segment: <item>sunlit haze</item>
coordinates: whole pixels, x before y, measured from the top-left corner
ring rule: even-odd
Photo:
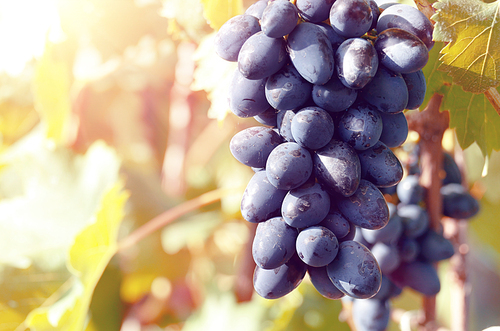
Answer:
[[[39,56],[43,53],[45,40],[57,41],[62,39],[62,32],[59,23],[59,18],[55,0],[0,0],[0,43],[2,47],[0,54],[0,72],[5,72],[12,76],[18,76],[30,60]]]

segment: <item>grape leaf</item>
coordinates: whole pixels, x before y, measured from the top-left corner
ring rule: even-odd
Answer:
[[[440,50],[444,47],[444,43],[436,42],[432,48],[429,53],[429,59],[426,66],[423,68],[423,72],[426,79],[426,93],[424,101],[421,107],[421,109],[425,108],[429,100],[435,92],[436,93],[446,96],[446,95],[452,84],[452,79],[444,72],[438,70],[439,64],[438,60],[440,55]]]
[[[500,144],[499,133],[497,130],[500,118],[486,98],[481,94],[476,94],[464,91],[460,86],[452,82],[452,78],[444,72],[439,70],[439,64],[438,59],[440,51],[443,47],[444,43],[437,42],[429,54],[429,60],[423,71],[426,78],[427,89],[425,99],[421,109],[424,109],[433,94],[437,93],[443,96],[443,102],[441,106],[441,110],[448,110],[450,114],[450,127],[455,129],[457,139],[462,149],[469,147],[472,143],[476,142],[485,156],[491,154],[492,150],[500,150]]]
[[[0,172],[0,249],[0,265],[8,265],[27,269],[33,262],[47,271],[64,266],[66,250],[70,247],[75,236],[92,221],[105,191],[117,181],[120,162],[115,153],[101,142],[94,143],[84,155],[78,155],[65,148],[51,148],[44,137],[44,133],[40,125],[28,135],[11,146],[0,157],[0,162],[3,166]]]
[[[449,42],[441,51],[442,55],[440,59],[442,63],[439,69],[447,72],[452,76],[455,83],[463,87],[466,92],[481,93],[492,87],[497,87],[500,83],[500,46],[500,26],[499,21],[500,1],[488,3],[477,0],[440,0],[433,4],[437,11],[432,19],[436,22],[433,37],[437,41]]]
[[[455,128],[458,141],[462,149],[469,147],[472,143],[476,142],[480,148],[484,156],[491,154],[492,150],[500,150],[500,118],[491,104],[483,94],[465,93],[460,86],[454,84],[446,96],[443,102],[442,109],[446,109],[450,111],[450,127]]]
[[[73,276],[71,286],[67,292],[54,303],[48,306],[43,306],[32,311],[25,320],[26,327],[36,331],[75,330],[84,330],[88,318],[87,314],[95,287],[110,260],[116,251],[117,247],[118,230],[124,215],[124,206],[129,194],[122,190],[123,183],[119,183],[107,192],[102,201],[101,210],[97,213],[95,223],[88,226],[76,236],[74,243],[69,251],[68,268]]]
[[[37,65],[34,78],[34,91],[36,108],[40,113],[46,127],[46,134],[47,138],[52,139],[56,142],[62,142],[64,137],[64,128],[71,109],[69,97],[70,83],[70,76],[71,74],[69,64],[58,59],[53,45],[47,42],[44,54]]]
[[[201,0],[204,7],[204,16],[208,21],[210,25],[214,30],[218,30],[227,20],[234,16],[241,14],[243,11],[243,0]]]

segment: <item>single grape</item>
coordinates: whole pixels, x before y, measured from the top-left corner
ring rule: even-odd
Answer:
[[[404,233],[407,237],[412,238],[416,238],[423,234],[427,230],[429,223],[429,217],[427,211],[418,205],[399,205],[397,213],[402,219],[404,227]]]
[[[408,100],[407,109],[416,109],[421,106],[424,100],[426,91],[426,82],[425,77],[421,69],[417,71],[412,73],[402,74],[403,79],[404,79],[407,86],[408,92]]]
[[[292,142],[286,142],[273,149],[267,160],[266,167],[266,171],[269,182],[279,189],[290,190],[304,184],[309,178],[312,173],[312,161],[310,153],[305,149],[301,147],[297,144]]]
[[[280,134],[285,141],[291,142],[295,142],[291,130],[291,125],[296,112],[295,110],[282,110],[277,113],[277,130],[278,128]]]
[[[452,243],[447,239],[442,236],[442,235],[431,229],[430,229],[419,239],[420,247],[420,254],[423,259],[428,262],[436,262],[444,260],[451,258],[454,254],[454,248]]]
[[[307,267],[295,254],[289,261],[275,269],[262,269],[257,266],[254,271],[253,282],[255,291],[262,297],[266,299],[278,299],[293,291],[302,281],[307,271]]]
[[[375,258],[368,248],[355,241],[345,241],[339,244],[339,250],[336,257],[327,267],[327,273],[334,285],[345,294],[352,297],[362,299],[366,299],[374,296],[380,290],[382,274]]]
[[[379,63],[379,59],[376,50],[370,41],[360,38],[351,38],[344,41],[338,48],[335,54],[335,65],[336,71],[340,80],[346,87],[354,89],[360,89],[370,82],[375,75],[377,71]]]
[[[265,86],[267,78],[255,80],[251,80],[244,77],[239,70],[236,70],[233,75],[230,87],[229,88],[229,95],[228,99],[229,103],[229,107],[233,114],[239,117],[245,118],[255,116],[260,114],[267,110],[270,106],[265,95]]]
[[[282,204],[281,211],[282,216],[289,225],[297,228],[301,228],[316,225],[324,219],[328,213],[330,208],[330,196],[322,189],[320,185],[314,182],[303,184],[301,187],[290,190],[285,197]]]
[[[391,307],[390,300],[380,300],[373,298],[365,300],[354,300],[352,307],[352,311],[353,321],[357,331],[385,331],[389,324]]]
[[[288,59],[286,52],[285,43],[282,38],[270,38],[260,31],[247,39],[241,48],[238,58],[238,68],[244,77],[255,80],[265,78],[279,71],[287,61]]]
[[[265,93],[267,100],[272,107],[279,110],[287,110],[297,108],[303,105],[310,97],[313,86],[303,78],[292,64],[290,64],[283,67],[282,69],[272,76],[268,77],[265,87]]]
[[[390,187],[399,183],[403,176],[403,168],[400,161],[392,151],[383,143],[379,141],[372,147],[366,150],[358,152],[358,156],[361,164],[361,177],[368,180],[378,187]]]
[[[356,103],[344,113],[340,119],[338,127],[338,132],[341,139],[351,145],[355,150],[365,150],[375,145],[379,140],[383,126],[382,119],[377,109],[372,105],[365,103]]]
[[[291,128],[291,132],[294,139],[297,143],[303,147],[314,150],[324,147],[333,138],[334,130],[334,124],[330,115],[324,110],[318,107],[307,107],[298,111],[292,119]]]
[[[397,73],[385,68],[384,66],[379,66],[377,72],[370,82],[363,88],[360,94],[362,98],[366,100],[369,103],[375,106],[380,112],[389,113],[398,113],[403,111],[406,107],[408,103],[408,90],[405,82],[401,74]]]
[[[295,253],[295,247],[298,234],[297,229],[291,227],[280,217],[275,217],[258,224],[252,245],[252,255],[257,266],[263,269],[275,269],[287,262]]]
[[[328,189],[345,196],[351,196],[357,189],[360,181],[361,173],[361,167],[359,159],[354,149],[349,145],[343,141],[332,139],[327,145],[313,154],[314,169],[314,173],[319,183],[323,185]]]
[[[318,23],[327,20],[329,16],[330,9],[335,0],[297,0],[295,4],[296,4],[298,10],[300,15],[304,20],[309,22]]]
[[[401,288],[407,286],[422,294],[429,296],[436,295],[440,290],[440,281],[436,269],[431,263],[418,261],[414,261],[410,263],[403,263],[394,271],[388,275],[389,279]]]
[[[316,267],[322,267],[331,263],[338,253],[339,245],[338,241],[333,232],[326,228],[321,226],[311,226],[300,231],[296,241],[296,251],[301,260],[309,266]]]
[[[384,197],[377,187],[367,180],[361,179],[357,190],[356,190],[352,196],[339,198],[337,202],[340,212],[352,223],[357,226],[368,229],[380,229],[387,225],[389,218],[389,210]]]
[[[379,140],[384,143],[387,147],[392,148],[401,146],[406,140],[408,136],[408,123],[406,117],[403,112],[397,113],[388,113],[380,112],[382,119],[383,126],[381,135]]]
[[[432,24],[428,18],[421,12],[418,9],[408,5],[402,4],[398,4],[389,7],[384,10],[378,18],[376,30],[380,33],[389,28],[397,28],[402,29],[411,33],[418,37],[426,46],[429,50],[433,47],[434,41],[432,40],[433,28]]]
[[[371,27],[373,19],[373,15],[369,4],[364,0],[336,0],[333,4],[330,10],[330,23],[337,33],[347,38],[360,37],[366,33]]]
[[[443,206],[443,215],[453,218],[458,219],[467,219],[472,217],[476,215],[479,211],[479,204],[477,200],[468,193],[462,185],[454,183],[451,183],[446,185],[442,186],[440,191],[442,196]]]
[[[274,38],[280,38],[290,33],[296,25],[298,20],[298,11],[296,6],[288,0],[275,0],[270,2],[264,10],[260,22],[262,31],[269,37]]]
[[[421,70],[426,64],[428,60],[428,50],[424,43],[416,36],[404,30],[395,28],[387,29],[377,35],[377,39],[374,46],[377,52],[380,63],[392,71],[400,73],[411,73]]]
[[[253,223],[257,223],[265,221],[270,218],[280,215],[281,207],[284,198],[288,191],[278,189],[270,183],[267,177],[266,172],[261,170],[255,173],[248,183],[243,195],[241,202],[241,213],[243,218],[247,221]]]
[[[282,138],[275,132],[272,129],[260,126],[255,126],[243,130],[235,134],[231,140],[229,145],[232,155],[241,163],[250,167],[261,168],[265,167],[267,159],[272,150],[283,142]]]
[[[288,35],[288,50],[291,61],[297,70],[301,75],[306,80],[313,84],[324,84],[332,77],[334,69],[334,58],[332,46],[327,36],[316,24],[306,22],[296,26],[294,30]]]

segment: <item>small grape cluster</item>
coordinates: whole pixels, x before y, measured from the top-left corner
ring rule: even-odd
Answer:
[[[401,146],[408,136],[408,124],[402,110],[418,108],[423,101],[426,89],[425,78],[421,70],[428,60],[428,51],[432,46],[432,24],[420,11],[408,5],[394,4],[379,8],[374,0],[296,0],[295,4],[287,0],[260,0],[248,8],[245,14],[234,17],[225,23],[215,37],[216,54],[229,61],[237,61],[238,68],[233,75],[228,98],[230,111],[242,118],[252,117],[265,126],[254,126],[237,133],[230,142],[230,150],[235,158],[255,171],[243,194],[240,211],[245,220],[258,224],[253,243],[252,253],[257,266],[254,273],[254,288],[263,298],[274,299],[284,296],[297,287],[307,272],[316,289],[326,298],[339,299],[345,295],[361,299],[373,297],[381,286],[382,274],[375,258],[366,246],[353,239],[357,227],[372,230],[380,229],[388,225],[390,212],[380,188],[395,186],[403,178],[403,166],[390,148]]]
[[[364,331],[385,330],[389,322],[390,312],[390,298],[398,296],[404,287],[408,287],[424,295],[431,296],[436,295],[440,290],[440,281],[433,263],[448,259],[454,255],[454,245],[440,233],[429,226],[429,217],[424,204],[425,189],[419,184],[418,145],[412,152],[409,165],[409,175],[394,187],[389,189],[384,189],[385,193],[391,195],[391,200],[398,204],[389,203],[390,217],[388,224],[384,228],[376,230],[361,229],[356,235],[355,240],[359,241],[369,248],[379,264],[383,275],[381,289],[375,296],[366,300],[353,300],[352,313],[354,322],[358,331]],[[442,215],[458,219],[469,219],[479,212],[479,202],[468,193],[462,184],[462,176],[458,166],[451,155],[444,152],[443,172],[445,176],[442,181],[441,192],[443,204]]]

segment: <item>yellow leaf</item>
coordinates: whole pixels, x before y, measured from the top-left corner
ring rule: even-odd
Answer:
[[[87,326],[89,308],[95,287],[110,260],[117,250],[117,242],[118,230],[124,215],[124,206],[129,194],[122,190],[123,184],[119,182],[103,197],[101,208],[97,214],[95,222],[84,229],[75,239],[73,246],[69,249],[68,268],[73,275],[71,288],[53,304],[35,309],[29,314],[25,322],[26,327],[36,331],[83,331]]]
[[[34,90],[35,104],[36,108],[43,120],[46,128],[46,137],[54,140],[57,144],[63,141],[65,124],[71,109],[69,96],[70,84],[70,68],[68,64],[58,58],[54,49],[54,45],[47,43],[44,54],[37,64],[34,80]]]
[[[243,11],[243,4],[242,0],[201,0],[204,7],[204,16],[208,21],[210,25],[214,30],[218,30],[226,21],[234,16],[241,14]]]
[[[433,38],[438,41],[444,41],[449,43],[441,50],[442,56],[439,61],[443,61],[439,69],[448,72],[453,78],[454,83],[461,85],[466,92],[482,93],[492,87],[497,87],[500,83],[500,68],[498,64],[500,57],[500,25],[498,17],[500,10],[500,2],[487,3],[479,0],[440,0],[433,5],[438,10],[432,18],[436,21]]]

